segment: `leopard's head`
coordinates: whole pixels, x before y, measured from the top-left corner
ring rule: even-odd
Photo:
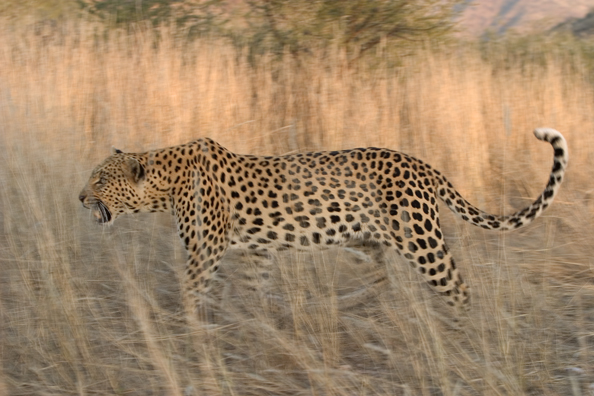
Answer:
[[[146,175],[144,167],[135,155],[125,153],[113,147],[112,154],[94,169],[87,183],[80,193],[79,198],[85,208],[90,209],[97,222],[101,224],[111,224],[120,214],[140,212],[144,196],[144,182]]]

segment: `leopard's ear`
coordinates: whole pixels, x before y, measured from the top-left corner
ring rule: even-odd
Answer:
[[[128,156],[122,164],[122,169],[124,173],[129,179],[135,183],[139,183],[141,181],[145,178],[145,170],[142,164],[136,159]]]
[[[118,149],[113,146],[111,148],[111,155],[118,154],[120,154],[124,152]]]

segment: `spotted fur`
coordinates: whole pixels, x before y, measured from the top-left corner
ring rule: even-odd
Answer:
[[[531,205],[511,215],[501,216],[485,213],[465,200],[440,172],[418,159],[389,149],[367,148],[274,156],[236,155],[209,138],[200,139],[178,146],[137,154],[116,151],[95,169],[79,197],[85,207],[90,208],[99,223],[108,224],[123,213],[170,211],[176,216],[178,232],[189,255],[185,270],[184,293],[190,305],[197,307],[210,286],[209,282],[229,246],[260,252],[293,248],[309,250],[341,245],[354,240],[374,242],[403,256],[451,305],[463,306],[468,303],[469,293],[444,239],[440,226],[437,200],[441,199],[455,213],[465,221],[485,229],[506,231],[516,229],[531,223],[551,204],[562,182],[568,159],[566,140],[555,129],[541,128],[534,131],[536,138],[550,143],[554,149],[554,164],[546,188]]]

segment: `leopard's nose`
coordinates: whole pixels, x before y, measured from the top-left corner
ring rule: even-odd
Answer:
[[[86,195],[82,193],[78,195],[80,196],[78,197],[80,201],[84,204],[85,198],[86,200]]]

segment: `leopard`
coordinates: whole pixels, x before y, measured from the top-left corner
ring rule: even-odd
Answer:
[[[512,231],[532,223],[552,203],[560,188],[568,162],[567,142],[561,133],[552,128],[537,128],[533,131],[537,139],[551,144],[554,151],[553,166],[545,189],[530,205],[510,215],[494,215],[483,211],[465,200],[443,174],[420,159],[391,149],[373,147],[267,156],[235,154],[210,138],[200,138],[185,144],[139,153],[129,153],[113,148],[111,155],[96,167],[78,197],[99,224],[110,225],[119,215],[142,212],[170,212],[175,216],[178,234],[188,254],[181,282],[183,303],[197,311],[212,286],[212,281],[228,248],[264,253],[293,249],[311,251],[346,245],[354,241],[374,243],[384,251],[395,251],[400,261],[407,262],[448,304],[464,311],[468,311],[470,292],[445,241],[440,222],[438,201],[442,202],[462,220],[486,230]]]

